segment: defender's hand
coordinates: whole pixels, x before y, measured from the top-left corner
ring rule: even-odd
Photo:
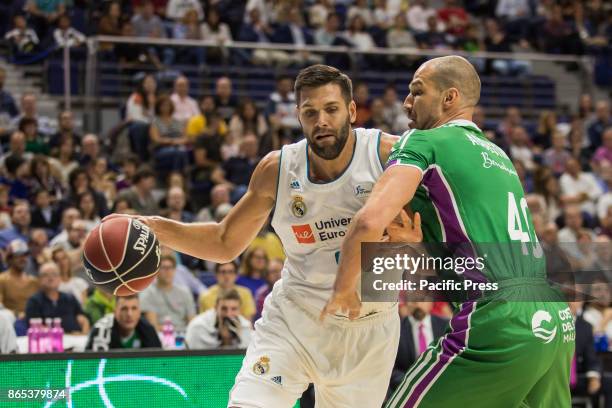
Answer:
[[[421,242],[423,238],[421,227],[421,218],[419,212],[415,213],[413,219],[409,217],[406,211],[402,209],[399,215],[399,220],[396,218],[388,225],[386,229],[390,242]]]

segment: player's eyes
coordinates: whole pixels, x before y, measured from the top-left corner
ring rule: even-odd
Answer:
[[[332,108],[328,108],[327,111],[329,113],[335,113],[338,109],[334,107]]]
[[[315,112],[313,111],[306,111],[305,114],[306,117],[313,117],[315,116]]]

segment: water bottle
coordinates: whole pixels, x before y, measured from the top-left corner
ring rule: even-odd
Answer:
[[[40,331],[38,319],[32,317],[29,321],[29,327],[27,331],[28,345],[28,353],[39,353],[39,339]]]
[[[162,335],[163,342],[162,346],[165,348],[170,349],[174,347],[175,343],[175,333],[173,324],[170,317],[166,317],[163,324]]]
[[[185,334],[183,331],[179,331],[176,333],[175,344],[175,349],[180,350],[182,350],[186,348],[185,345]]]
[[[51,334],[50,330],[52,321],[53,320],[47,317],[42,325],[41,333],[39,339],[39,353],[49,353],[52,351],[51,344]],[[42,319],[41,322],[42,324]]]
[[[61,318],[53,318],[53,327],[51,331],[52,345],[52,352],[64,352],[63,341],[64,331],[61,325]]]

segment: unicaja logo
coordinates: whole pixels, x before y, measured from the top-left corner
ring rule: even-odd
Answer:
[[[542,327],[542,322],[551,323],[552,317],[550,313],[546,311],[540,310],[535,312],[532,318],[532,331],[535,337],[539,338],[544,340],[545,345],[549,343],[554,339],[556,335],[557,329],[556,324],[551,330]]]

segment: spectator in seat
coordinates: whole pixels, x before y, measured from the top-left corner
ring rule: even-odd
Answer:
[[[26,143],[26,151],[35,154],[39,153],[41,154],[48,155],[49,151],[48,143],[47,142],[41,133],[39,133],[37,120],[32,118],[24,117],[19,121],[18,127],[19,131],[25,135]]]
[[[429,25],[429,18],[438,14],[434,8],[430,7],[427,0],[416,0],[410,3],[410,7],[406,13],[408,25],[416,34],[424,33],[430,30]],[[436,19],[437,30],[443,30],[443,25],[437,22]]]
[[[365,26],[369,26],[373,25],[374,21],[371,9],[369,8],[367,0],[356,0],[352,6],[350,6],[347,12],[346,19],[347,21],[351,21],[354,17],[359,16],[362,20]]]
[[[203,40],[197,12],[196,10],[192,8],[187,11],[182,18],[174,24],[173,31],[173,38],[183,40]],[[184,47],[178,50],[177,55],[177,61],[182,64],[196,64],[201,73],[204,69],[206,60],[206,48],[202,47]]]
[[[394,84],[390,84],[385,87],[383,98],[384,107],[383,112],[387,122],[392,124],[392,134],[400,134],[409,128],[409,120],[403,109],[403,103],[399,100],[396,89]]]
[[[156,114],[149,131],[151,141],[157,168],[165,171],[182,170],[187,164],[188,159],[186,147],[188,140],[184,134],[184,123],[178,120],[174,116],[174,105],[168,96],[163,96],[157,99],[155,110]]]
[[[238,105],[238,102],[236,98],[232,93],[232,82],[228,77],[223,76],[216,80],[214,101],[217,111],[225,122],[228,123],[235,111]]]
[[[175,186],[168,189],[166,197],[166,201],[167,207],[163,213],[165,217],[181,222],[193,222],[195,218],[193,214],[185,209],[186,203],[187,205],[186,195],[183,189]]]
[[[121,18],[122,14],[121,9],[121,3],[115,0],[108,3],[105,10],[98,23],[97,32],[99,35],[118,36],[122,36]],[[112,50],[114,46],[110,43],[100,43],[100,49],[104,51]]]
[[[325,46],[338,45],[338,35],[341,23],[340,18],[338,14],[332,12],[327,15],[324,26],[320,28],[315,32],[314,39],[315,44]]]
[[[134,209],[138,214],[145,215],[154,215],[159,213],[159,206],[152,193],[156,183],[156,176],[154,172],[147,168],[142,168],[137,171],[133,178],[133,186],[128,189],[122,191],[119,195],[119,197],[125,199],[130,203],[130,207]]]
[[[18,59],[23,57],[27,57],[35,52],[40,41],[36,31],[28,27],[27,22],[24,16],[20,14],[18,14],[13,17],[13,24],[14,28],[6,33],[4,37],[10,45],[13,55]]]
[[[58,26],[55,30],[53,34],[54,40],[56,45],[61,48],[65,47],[72,48],[76,48],[85,45],[86,40],[86,36],[82,33],[71,27],[71,21],[68,15],[64,14],[58,18]]]
[[[9,190],[9,199],[12,201],[21,200],[25,200],[29,198],[30,194],[28,163],[24,158],[16,155],[10,154],[4,162],[5,171],[5,175],[0,175],[0,183],[7,186]]]
[[[604,163],[609,163],[607,164],[612,165],[612,126],[607,128],[604,132],[602,138],[604,143],[596,151],[593,159],[596,163],[600,165]]]
[[[126,104],[126,118],[130,121],[145,124],[150,124],[155,114],[155,107],[157,96],[157,82],[154,76],[150,74],[146,74],[139,83],[135,91],[129,97]]]
[[[450,39],[439,27],[438,17],[434,14],[427,18],[427,30],[424,32],[418,35],[417,40],[420,48],[433,49],[446,50],[450,49]]]
[[[527,170],[532,172],[535,168],[534,155],[534,149],[531,145],[531,142],[529,136],[524,128],[520,126],[518,126],[513,129],[511,133],[509,151],[512,159],[521,161]]]
[[[563,243],[577,243],[579,235],[583,229],[583,216],[581,210],[579,206],[570,204],[565,207],[563,211],[564,219],[564,227],[559,232],[559,241]]]
[[[387,122],[387,120],[384,114],[384,104],[381,98],[376,98],[371,101],[370,107],[371,115],[369,120],[362,125],[366,128],[374,128],[382,130],[384,132],[391,133],[391,123]]]
[[[198,21],[202,21],[204,18],[204,13],[201,2],[197,0],[168,0],[165,16],[169,19],[175,21],[179,21],[183,19],[187,13],[188,13],[192,10],[196,11],[196,16]]]
[[[265,298],[271,293],[275,283],[280,279],[284,264],[283,260],[278,258],[274,258],[269,261],[268,267],[265,274],[265,278],[267,285],[260,287],[255,295],[256,313],[253,322],[259,319],[263,310]]]
[[[252,334],[251,322],[240,314],[241,298],[235,290],[231,290],[221,294],[217,299],[215,307],[202,313],[192,320],[187,328],[186,339],[187,346],[191,349],[241,348],[246,348],[250,341]]]
[[[98,288],[95,288],[91,296],[86,301],[84,305],[84,310],[93,325],[106,315],[114,313],[116,306],[116,297]]]
[[[251,251],[255,249],[263,249],[269,259],[275,259],[275,258],[283,260],[286,258],[282,244],[277,234],[272,231],[269,223],[271,219],[269,219],[260,230],[257,235],[250,244],[247,251]]]
[[[203,312],[212,308],[216,305],[219,294],[231,290],[235,290],[238,294],[241,300],[240,310],[240,314],[247,319],[251,320],[256,311],[252,293],[248,288],[236,284],[238,273],[238,267],[235,262],[221,263],[215,265],[215,276],[218,283],[208,288],[208,290],[200,295],[199,300],[199,311]]]
[[[37,100],[35,94],[28,92],[22,93],[20,104],[20,114],[14,118],[11,124],[11,130],[18,130],[20,121],[24,118],[35,119],[38,126],[38,131],[45,137],[51,136],[56,130],[52,120],[48,116],[39,115],[37,111]]]
[[[61,222],[59,226],[58,233],[53,238],[50,242],[50,246],[53,247],[66,242],[68,238],[68,232],[72,223],[76,220],[80,218],[80,214],[79,210],[75,207],[67,207],[62,210],[61,215]]]
[[[605,100],[601,100],[596,103],[594,120],[588,125],[588,136],[591,150],[594,151],[602,145],[602,137],[606,129],[612,126],[612,116],[610,112],[610,106],[609,102]]]
[[[93,188],[92,181],[87,170],[81,167],[77,167],[69,174],[69,184],[70,188],[67,195],[64,196],[63,201],[64,208],[68,206],[79,207],[79,197],[81,193],[89,192],[93,195],[98,215],[101,218],[108,214],[108,208],[105,196],[101,192],[97,191]]]
[[[592,173],[588,172],[583,172],[578,161],[574,157],[566,162],[566,170],[560,178],[560,185],[564,203],[579,205],[582,210],[591,216],[595,215],[595,202],[602,194],[602,189]]]
[[[76,160],[76,155],[75,146],[77,146],[71,138],[66,137],[59,143],[55,157],[49,157],[49,162],[53,168],[53,173],[57,174],[62,185],[63,186],[68,184],[69,180],[69,174],[79,166]]]
[[[458,6],[456,0],[444,0],[444,6],[438,10],[438,17],[443,24],[445,25],[447,33],[457,37],[462,37],[465,33],[469,21],[467,13],[463,7]]]
[[[582,315],[585,321],[592,326],[594,335],[605,335],[608,339],[612,339],[612,310],[610,307],[611,294],[610,296],[609,282],[602,276],[597,276],[591,280],[589,296],[593,299],[588,302]]]
[[[276,91],[271,94],[267,104],[266,113],[273,129],[279,131],[285,135],[291,135],[299,133],[301,128],[298,120],[295,107],[296,105],[295,95],[293,91],[293,82],[291,78],[286,76],[280,76],[276,82]]]
[[[17,116],[19,112],[14,99],[10,92],[4,89],[4,86],[6,78],[6,71],[4,68],[0,68],[0,137],[9,131],[11,119]]]
[[[184,76],[180,76],[175,80],[174,87],[174,91],[170,98],[174,106],[174,111],[172,115],[172,118],[180,122],[182,126],[185,126],[191,117],[201,114],[196,100],[189,96],[189,80]]]
[[[30,231],[31,223],[30,207],[27,201],[18,201],[13,206],[11,213],[11,227],[0,230],[0,249],[5,249],[13,240],[20,240],[24,242],[28,241]]]
[[[81,219],[85,222],[87,230],[90,231],[99,223],[101,219],[98,212],[93,194],[89,190],[79,194],[77,198],[77,207],[81,214]]]
[[[572,158],[571,154],[567,150],[567,137],[562,133],[556,130],[552,138],[552,146],[544,151],[543,160],[543,164],[550,168],[556,176],[560,176],[565,170],[567,162]]]
[[[160,18],[155,13],[154,6],[151,1],[144,0],[139,12],[135,13],[131,21],[133,28],[133,34],[139,37],[150,38],[167,38],[168,34],[164,25]],[[153,63],[158,67],[173,65],[175,53],[173,49],[169,47],[165,47],[147,46],[146,52]],[[130,33],[123,30],[121,34],[125,35]]]
[[[344,34],[345,38],[358,50],[365,51],[373,48],[376,46],[370,34],[366,30],[366,25],[364,19],[359,15],[355,15],[348,23],[346,32]]]
[[[113,315],[109,313],[95,323],[90,334],[87,341],[86,350],[99,351],[107,351],[111,349],[130,349],[153,348],[161,348],[161,342],[154,327],[141,315],[140,302],[138,295],[116,297],[116,307]]]
[[[30,162],[30,170],[29,168],[30,178],[29,183],[31,191],[35,191],[41,189],[43,189],[47,191],[52,202],[59,202],[63,195],[63,188],[59,179],[55,177],[47,156],[41,155],[36,155]]]
[[[240,146],[239,156],[228,159],[222,166],[224,183],[230,183],[233,187],[231,195],[232,203],[236,203],[244,194],[246,191],[252,174],[259,160],[258,155],[259,146],[257,138],[253,133],[246,134]]]
[[[228,131],[227,123],[220,116],[216,108],[214,96],[204,96],[201,100],[199,105],[200,113],[191,117],[187,123],[186,132],[187,137],[192,141],[203,135],[208,135],[217,134],[222,137],[225,137]],[[219,118],[216,125],[211,123],[214,116],[218,116]]]
[[[420,354],[422,354],[431,343],[437,341],[444,333],[448,325],[448,320],[431,314],[433,303],[430,301],[422,301],[420,302],[407,302],[408,315],[401,320],[399,345],[395,364],[392,372],[389,390],[390,394],[394,391],[404,378],[405,374],[416,360]]]
[[[212,189],[210,193],[211,201],[210,205],[202,208],[198,213],[196,218],[198,222],[209,222],[215,219],[215,212],[218,207],[222,204],[230,204],[230,194],[231,188],[226,184],[216,184]]]
[[[354,87],[354,98],[357,108],[357,116],[356,120],[353,124],[354,127],[362,127],[369,120],[371,115],[369,90],[368,85],[364,82],[357,82]]]
[[[6,261],[8,265],[8,270],[0,274],[0,304],[13,312],[14,316],[18,319],[25,317],[26,304],[29,298],[39,290],[39,280],[35,277],[26,274],[25,270],[29,253],[29,249],[25,241],[18,239],[12,240],[6,249]]]
[[[251,290],[253,297],[259,288],[266,285],[264,278],[265,271],[267,270],[269,259],[266,252],[263,248],[255,248],[252,250],[245,253],[241,266],[240,275],[236,282],[240,285],[247,287]]]
[[[61,318],[64,331],[69,334],[88,334],[90,327],[89,322],[83,311],[79,302],[72,294],[61,292],[59,289],[61,282],[60,272],[58,266],[53,262],[48,262],[40,266],[39,278],[40,282],[40,290],[27,300],[26,313],[26,323],[32,318],[43,318],[43,321],[48,318]]]
[[[582,315],[583,301],[574,301],[569,303],[570,309],[575,318],[574,322],[576,335],[576,350],[571,364],[570,373],[570,386],[572,394],[583,395],[595,395],[599,393],[602,384],[601,379],[601,374],[602,370],[601,363],[596,354],[593,335],[593,326],[584,319]]]
[[[229,141],[227,137],[221,149],[223,159],[226,160],[239,154],[239,147],[245,134],[252,133],[262,142],[266,141],[269,132],[269,128],[266,119],[264,115],[260,113],[254,101],[250,99],[245,99],[240,104],[236,112],[232,117],[229,124]],[[268,152],[278,147],[274,141],[270,141],[264,152]],[[264,148],[263,143],[260,143],[260,153]],[[271,99],[268,104],[274,103]]]
[[[209,9],[206,17],[206,21],[201,25],[201,34],[203,39],[217,43],[220,47],[209,47],[206,51],[206,60],[209,64],[225,62],[229,56],[229,52],[224,46],[232,43],[232,34],[228,25],[220,20],[220,16],[217,8],[213,7]]]
[[[87,299],[87,291],[89,286],[86,280],[74,275],[73,272],[72,262],[65,249],[60,247],[52,249],[51,254],[52,261],[55,262],[59,269],[61,281],[59,288],[60,291],[72,294],[79,302],[83,306]]]
[[[550,148],[553,142],[553,137],[557,130],[557,117],[554,111],[544,110],[540,112],[538,124],[535,134],[532,139],[535,145],[542,149]]]
[[[63,143],[65,139],[71,139],[72,145],[77,146],[81,143],[82,136],[75,131],[74,114],[70,111],[66,110],[60,112],[58,116],[58,131],[52,135],[49,141],[49,146],[51,153],[55,155],[59,153],[59,146]]]
[[[49,260],[48,253],[45,251],[48,246],[48,237],[46,232],[44,229],[36,228],[31,229],[31,230],[28,242],[29,252],[28,260],[26,268],[26,273],[33,276],[38,276],[40,266]]]
[[[393,24],[386,34],[386,40],[387,44],[390,49],[409,47],[415,48],[417,47],[417,43],[413,35],[409,30],[406,21],[406,17],[404,13],[398,13],[393,20]],[[411,66],[416,60],[407,56],[390,56],[389,59],[392,64],[396,66],[402,66],[404,67]]]
[[[147,319],[160,332],[166,318],[170,318],[174,326],[177,331],[183,331],[191,319],[195,316],[196,312],[195,305],[192,294],[185,288],[174,284],[174,278],[176,271],[176,258],[167,255],[161,257],[160,268],[157,277],[156,282],[145,289],[140,295],[142,309]]]
[[[86,166],[95,160],[101,155],[100,146],[100,141],[97,135],[90,133],[84,136],[81,142],[81,150],[80,155],[79,162],[82,166]]]

